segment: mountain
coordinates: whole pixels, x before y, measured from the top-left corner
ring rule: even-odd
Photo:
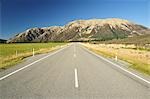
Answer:
[[[32,28],[27,30],[23,32],[18,34],[12,38],[7,41],[8,43],[19,42],[39,42],[58,41],[98,41],[102,41],[115,39],[119,39],[143,35],[150,34],[150,29],[147,28],[141,25],[136,24],[132,22],[126,20],[115,18],[110,18],[106,19],[97,19],[83,20],[79,20],[73,21],[69,23],[64,26],[55,26],[40,28]]]
[[[0,38],[0,43],[6,43],[7,40],[1,39]]]
[[[95,41],[91,43],[99,43],[112,44],[134,44],[139,46],[143,46],[144,44],[144,48],[146,44],[149,48],[150,50],[150,34],[146,34],[144,35],[131,37],[122,39],[117,39],[119,40],[115,39],[106,41],[96,42]]]

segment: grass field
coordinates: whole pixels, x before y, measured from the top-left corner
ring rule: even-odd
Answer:
[[[120,59],[125,61],[133,65],[130,66],[130,67],[135,69],[146,74],[150,75],[150,51],[146,50],[142,50],[136,49],[134,44],[130,45],[118,44],[92,44],[86,43],[88,44],[83,44],[87,47],[93,51],[99,54],[106,56],[106,57],[115,58],[116,55],[119,59]]]
[[[22,59],[24,59],[26,57],[33,55],[33,49],[35,54],[36,54],[49,52],[60,47],[61,46],[65,44],[66,43],[16,43],[14,44],[0,44],[0,69],[5,69],[18,63],[22,61]]]

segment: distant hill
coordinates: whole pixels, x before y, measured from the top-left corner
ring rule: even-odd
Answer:
[[[1,39],[0,38],[0,43],[6,43],[7,40]]]
[[[141,25],[136,24],[126,20],[114,18],[111,18],[107,19],[97,19],[83,20],[79,20],[73,21],[69,23],[64,26],[56,26],[41,28],[32,28],[27,30],[23,32],[18,34],[12,38],[7,41],[8,43],[15,42],[40,42],[59,41],[103,41],[115,39],[122,39],[132,37],[136,37],[144,35],[150,34],[150,30],[147,28]]]
[[[116,39],[105,41],[100,42],[102,43],[106,43],[109,44],[107,43],[112,44],[132,44],[141,45],[150,44],[150,34],[145,34],[147,35],[136,36],[123,39]]]

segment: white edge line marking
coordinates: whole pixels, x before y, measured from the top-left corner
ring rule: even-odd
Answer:
[[[29,67],[34,64],[42,60],[47,58],[48,57],[53,55],[61,51],[67,47],[65,47],[63,48],[58,50],[48,55],[37,60],[23,67],[12,72],[0,78],[0,81],[18,72],[28,67]]]
[[[78,82],[78,78],[77,69],[75,67],[74,71],[75,75],[75,88],[78,88],[79,87]]]
[[[126,72],[139,79],[149,84],[150,84],[150,81],[146,80],[143,78],[125,69],[114,63],[104,58],[99,55],[97,55],[97,54],[93,52],[88,49],[87,50],[84,46],[83,48],[85,49],[89,52],[102,59],[115,66]]]

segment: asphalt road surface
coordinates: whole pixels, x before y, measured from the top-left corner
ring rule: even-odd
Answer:
[[[112,64],[111,64],[106,61],[101,59],[87,51],[83,46],[77,43],[74,43],[56,52],[52,52],[47,54],[41,55],[37,55],[33,57],[29,58],[23,63],[11,68],[10,70],[6,70],[5,73],[1,72],[0,75],[1,79],[0,80],[0,99],[150,99],[150,87],[146,86],[138,81],[127,75],[126,75],[117,69],[113,68]]]

